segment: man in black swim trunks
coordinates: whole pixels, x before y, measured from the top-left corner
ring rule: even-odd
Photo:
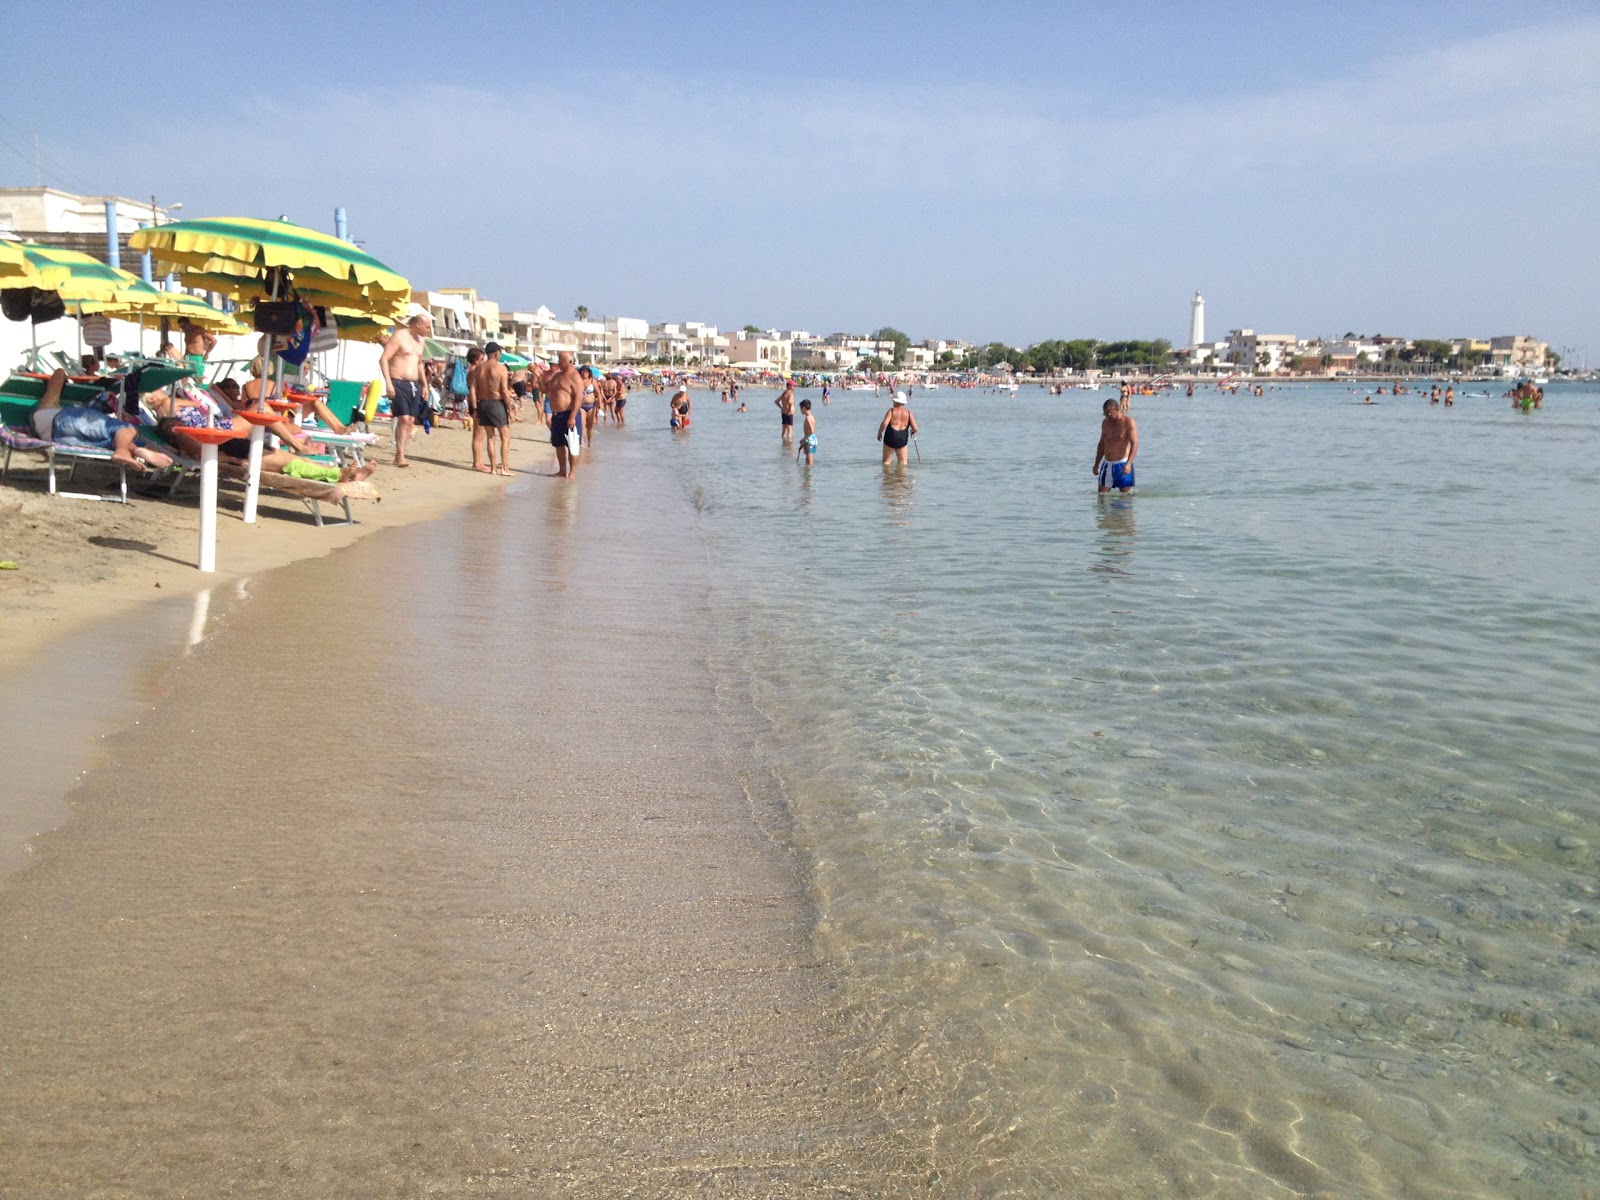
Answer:
[[[551,442],[556,452],[559,477],[570,478],[574,477],[578,456],[577,445],[581,443],[584,425],[581,402],[584,380],[573,366],[571,351],[560,351],[556,365],[548,370],[539,382],[539,388],[549,402]],[[568,440],[569,425],[576,438],[572,445]]]
[[[379,362],[386,397],[391,400],[391,412],[395,420],[395,465],[402,468],[411,466],[405,455],[415,427],[421,418],[426,400],[423,359],[424,339],[431,329],[431,317],[426,309],[413,303],[405,325],[395,330],[385,343]]]
[[[475,415],[473,434],[474,469],[504,476],[513,474],[509,467],[509,420],[512,398],[507,369],[500,361],[501,345],[491,341],[484,348],[485,357],[469,375],[469,400]],[[495,464],[495,444],[498,438],[499,462]]]
[[[615,423],[619,426],[625,425],[625,408],[627,403],[628,387],[626,379],[620,376],[613,376],[613,407]]]
[[[792,380],[786,380],[784,389],[775,402],[781,413],[782,430],[781,441],[786,442],[793,442],[795,405],[794,392],[794,386]]]

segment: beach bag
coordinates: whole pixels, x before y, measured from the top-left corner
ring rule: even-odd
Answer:
[[[314,337],[320,327],[315,310],[300,302],[293,302],[296,315],[295,322],[288,334],[285,344],[277,352],[279,358],[292,365],[300,366],[310,354]]]
[[[458,396],[466,396],[469,390],[467,366],[464,359],[457,358],[455,362],[450,381],[449,387],[452,394]]]
[[[254,327],[257,332],[275,335],[285,335],[293,333],[298,316],[299,304],[295,301],[268,301],[258,303],[254,310]]]

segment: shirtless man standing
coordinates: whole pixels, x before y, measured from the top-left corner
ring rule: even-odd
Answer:
[[[1104,417],[1093,469],[1098,476],[1098,491],[1105,494],[1114,488],[1126,494],[1135,486],[1134,461],[1138,448],[1138,435],[1135,420],[1121,411],[1120,401],[1107,399],[1103,406]]]
[[[549,402],[551,443],[556,452],[559,477],[573,478],[578,456],[569,449],[567,438],[569,426],[581,442],[584,430],[581,400],[585,381],[572,364],[572,352],[560,351],[556,365],[548,370],[539,382],[540,390]]]
[[[513,475],[508,462],[510,434],[509,428],[510,410],[513,399],[507,368],[500,361],[501,345],[491,341],[484,348],[485,357],[469,375],[469,402],[475,414],[473,437],[474,470],[487,471],[503,476]],[[496,430],[498,435],[499,461],[495,466]]]
[[[386,340],[379,362],[384,384],[384,395],[391,400],[391,412],[395,420],[395,466],[405,468],[411,465],[406,457],[406,450],[426,403],[423,359],[424,339],[432,327],[428,311],[413,304],[407,322]]]
[[[189,365],[195,369],[196,378],[203,378],[207,357],[217,344],[217,337],[209,331],[193,323],[186,317],[180,317],[178,325],[185,338],[185,358]]]
[[[794,395],[794,386],[792,381],[786,381],[784,390],[774,402],[780,410],[782,425],[782,441],[787,443],[793,441],[795,404]]]

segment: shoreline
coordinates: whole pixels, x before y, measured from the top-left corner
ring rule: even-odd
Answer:
[[[925,1152],[889,1124],[842,1015],[834,968],[813,953],[809,893],[789,847],[766,831],[721,755],[703,601],[706,567],[675,550],[692,518],[682,502],[641,509],[638,499],[662,493],[631,473],[654,469],[641,445],[577,488],[538,488],[269,575],[169,676],[151,719],[123,728],[71,794],[72,818],[29,869],[0,881],[0,999],[10,1016],[0,1040],[10,1066],[0,1091],[0,1188],[63,1196],[86,1181],[132,1196],[200,1189],[325,1197],[357,1180],[390,1194],[676,1195],[695,1190],[778,1197],[860,1190],[914,1195],[931,1179]],[[508,635],[543,622],[574,629],[605,602],[607,623],[559,650]],[[636,515],[612,534],[613,505]]]

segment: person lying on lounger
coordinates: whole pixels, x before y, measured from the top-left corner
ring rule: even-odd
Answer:
[[[141,471],[150,468],[163,469],[172,466],[172,459],[168,455],[141,444],[138,437],[138,427],[122,421],[99,408],[88,406],[70,406],[52,410],[42,406],[37,412],[50,414],[49,435],[52,440],[69,445],[77,445],[110,450],[112,462]],[[42,420],[36,412],[36,421]]]
[[[151,406],[158,418],[174,418],[180,427],[204,427],[213,422],[213,410],[207,401],[185,396],[170,398],[165,406]],[[294,453],[302,455],[311,453],[311,445],[302,435],[302,430],[293,421],[282,419],[265,428],[287,444]],[[233,411],[245,406],[237,382],[228,378],[214,385]],[[215,415],[215,423],[232,429],[243,440],[247,440],[250,430],[249,423],[225,410]]]
[[[258,356],[249,363],[250,380],[246,382],[242,390],[242,402],[249,407],[260,407],[264,396],[268,398],[277,396],[277,385],[269,378],[262,378],[265,370],[262,358]],[[337,419],[324,401],[317,397],[302,398],[297,396],[296,402],[313,410],[318,420],[332,432],[342,434],[348,432],[348,426]],[[221,382],[237,385],[233,380],[229,379]]]
[[[261,463],[262,470],[330,483],[356,482],[369,478],[377,468],[371,465],[356,467],[336,467],[315,462],[285,450],[267,450],[263,448]],[[200,457],[202,445],[186,435],[186,426],[177,418],[164,418],[157,422],[157,431],[161,437],[183,453],[196,458]],[[239,436],[217,446],[219,457],[241,464],[248,463],[250,448],[249,436]]]

